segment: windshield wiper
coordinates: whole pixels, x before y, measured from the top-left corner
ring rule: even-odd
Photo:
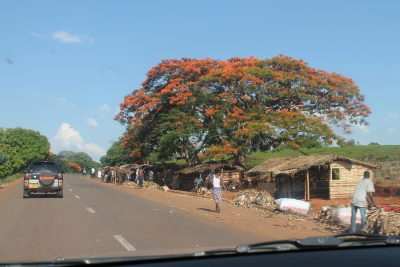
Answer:
[[[222,255],[244,253],[292,250],[305,250],[322,248],[339,247],[364,246],[379,245],[400,245],[400,236],[386,236],[373,234],[357,233],[346,233],[333,236],[309,237],[310,238],[278,241],[274,241],[244,245],[237,246],[236,248],[205,251],[196,253],[193,256]]]

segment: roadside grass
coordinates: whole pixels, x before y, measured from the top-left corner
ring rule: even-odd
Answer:
[[[17,173],[9,176],[3,177],[5,178],[0,178],[0,184],[6,184],[18,179],[22,178],[25,175],[22,173]]]

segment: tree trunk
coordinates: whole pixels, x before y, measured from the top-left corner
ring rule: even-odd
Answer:
[[[244,137],[243,144],[239,150],[235,153],[234,154],[234,164],[236,165],[244,168],[247,169],[246,165],[245,164],[245,160],[251,144],[251,137]]]

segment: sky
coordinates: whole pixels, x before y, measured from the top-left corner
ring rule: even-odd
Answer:
[[[53,154],[65,150],[87,153],[97,162],[118,138],[123,135],[125,127],[113,119],[117,113],[124,96],[141,87],[148,71],[164,59],[181,58],[209,58],[223,60],[233,57],[254,57],[262,59],[270,58],[281,54],[306,61],[311,67],[337,73],[353,79],[365,96],[365,102],[372,110],[368,126],[354,125],[352,134],[346,136],[336,129],[337,133],[344,137],[353,139],[363,145],[375,142],[384,145],[399,145],[400,120],[398,80],[400,72],[400,15],[400,1],[337,0],[333,1],[287,0],[277,1],[261,0],[231,1],[211,0],[194,1],[156,0],[68,1],[15,0],[0,2],[0,127],[9,128],[21,127],[38,131],[49,139]]]

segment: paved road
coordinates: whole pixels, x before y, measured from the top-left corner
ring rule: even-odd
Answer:
[[[179,211],[170,212],[170,207],[160,205],[140,196],[139,191],[133,194],[120,191],[89,180],[81,178],[77,175],[65,175],[64,198],[60,199],[52,194],[35,194],[29,199],[22,199],[22,182],[11,186],[5,191],[0,193],[0,261],[34,260],[97,254],[120,252],[132,250],[145,250],[217,246],[250,243],[258,238],[254,233],[240,233],[221,224],[216,223],[206,219],[197,219]]]

